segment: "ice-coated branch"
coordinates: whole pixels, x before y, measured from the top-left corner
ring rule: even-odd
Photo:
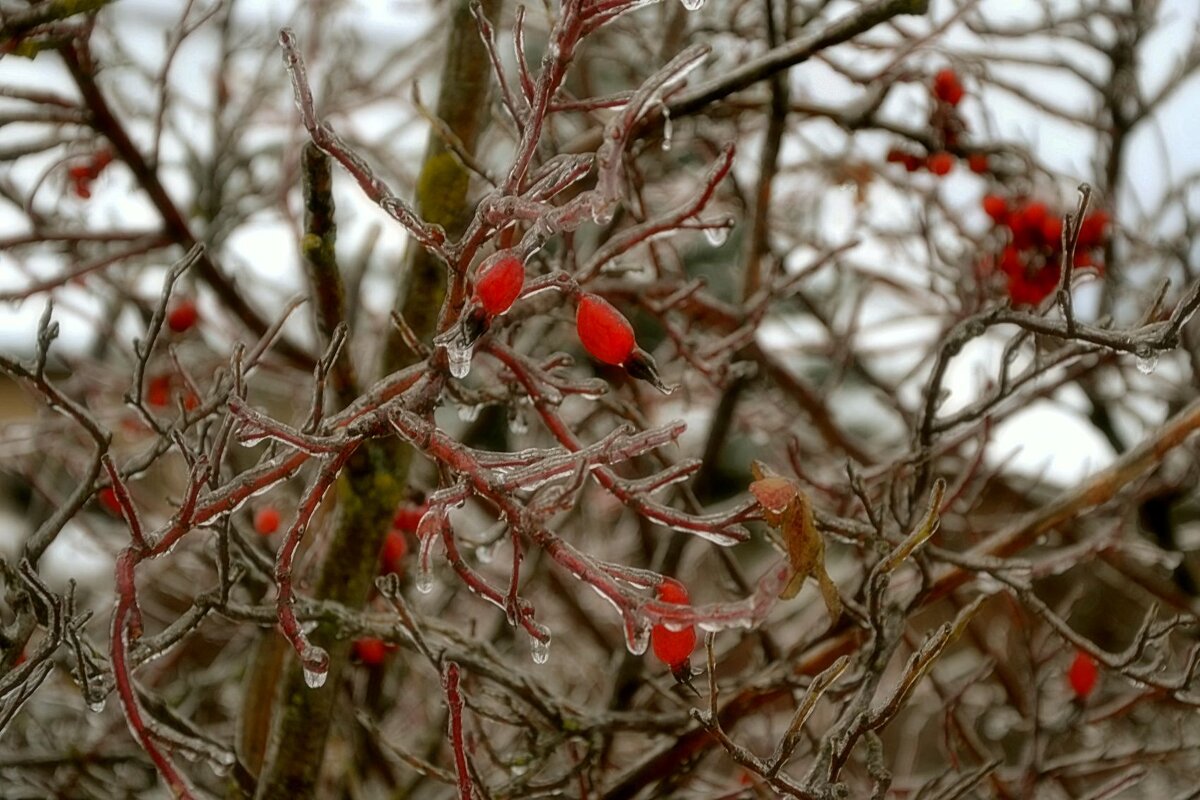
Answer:
[[[420,244],[447,261],[451,260],[445,252],[446,233],[440,226],[425,223],[408,204],[394,193],[349,146],[327,124],[320,121],[316,114],[313,97],[295,34],[290,28],[283,28],[279,36],[279,42],[284,54],[284,61],[292,81],[296,100],[303,124],[318,147],[341,164],[356,181],[367,197],[378,205],[404,227]]]

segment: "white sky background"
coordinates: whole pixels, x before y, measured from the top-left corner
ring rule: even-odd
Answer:
[[[1009,468],[1061,482],[1072,481],[1112,460],[1112,452],[1093,427],[1075,413],[1083,399],[1065,390],[1055,402],[1039,401],[1002,424],[991,453],[999,460],[1014,456]],[[1168,178],[1200,170],[1200,149],[1196,145],[1200,86],[1193,80],[1158,113],[1158,125],[1143,125],[1129,144],[1130,194],[1119,199],[1118,220],[1128,225],[1156,203]],[[1018,141],[1033,146],[1047,165],[1071,177],[1059,187],[1062,206],[1074,205],[1073,185],[1094,174],[1095,144],[1086,130],[1047,122],[1021,102],[997,90],[980,97],[968,77],[968,98],[961,107],[979,138]],[[270,310],[303,288],[294,234],[286,224],[265,214],[232,238],[222,261],[259,308]],[[416,52],[443,36],[427,3],[359,0],[353,13],[342,13],[326,24],[354,30],[363,42],[363,63],[369,65],[372,42],[384,53],[409,42]],[[38,198],[63,204],[95,226],[152,227],[158,220],[124,171],[113,169],[96,183],[94,197],[85,203],[65,195],[61,167],[50,175]],[[140,64],[157,65],[164,33],[176,23],[182,0],[123,0],[104,12],[109,30],[119,30]],[[1163,0],[1163,18],[1173,20],[1159,29],[1140,69],[1143,87],[1151,94],[1185,52],[1200,18],[1200,4],[1192,0]],[[425,126],[419,122],[402,123],[412,107],[406,95],[390,108],[371,108],[334,123],[368,138],[388,136],[399,163],[417,164],[424,147]],[[394,225],[341,176],[337,192],[340,247],[353,251],[372,223],[383,225],[377,253],[399,257],[405,241]],[[953,365],[946,385],[952,390],[944,412],[966,404],[980,390],[984,376],[994,374],[1003,339],[994,337],[974,342]],[[179,54],[171,75],[173,88],[204,108],[211,104],[209,75],[216,38],[203,34],[189,41]],[[882,296],[866,313],[879,324],[865,331],[861,343],[883,347],[909,340],[921,352],[935,328],[903,316],[907,310]],[[101,307],[88,292],[69,288],[55,294],[64,350],[85,344]],[[988,64],[1055,105],[1069,104],[1089,113],[1096,98],[1063,78],[1048,79],[1044,70]],[[45,55],[32,62],[10,57],[0,60],[0,84],[34,86],[75,95],[54,55]],[[0,308],[0,351],[28,353],[43,305],[37,300]],[[279,0],[243,0],[238,29],[248,34],[260,30],[266,42],[306,4]],[[978,204],[985,182],[960,167],[937,188],[967,223],[982,231],[987,223]],[[839,102],[845,98],[815,62],[792,70],[793,85],[809,100]],[[925,88],[916,83],[891,97],[887,109],[908,123],[919,122],[926,112]],[[164,141],[165,182],[178,203],[185,206],[188,178],[177,165],[184,151],[170,139]],[[262,101],[279,109],[281,124],[261,135],[292,144],[300,142],[294,109],[286,95]],[[885,215],[920,205],[876,181],[871,190],[871,213]],[[1021,0],[983,0],[989,18],[1029,19],[1039,5]],[[45,173],[54,160],[36,157],[0,167],[23,185]],[[854,236],[838,199],[822,204],[831,235]],[[390,305],[389,286],[381,280],[363,292],[368,308],[383,314]],[[26,284],[8,256],[0,252],[0,292]],[[0,237],[25,231],[22,218],[0,204]],[[978,51],[979,41],[956,25],[943,41],[958,49]],[[0,126],[0,148],[37,134],[30,126]],[[246,69],[284,69],[273,44],[260,60],[244,62]],[[888,137],[862,137],[861,153],[882,160]],[[869,405],[848,398],[836,407],[841,415],[869,415]],[[804,340],[805,332],[774,323],[763,334],[778,342],[784,334]],[[1186,367],[1178,359],[1164,358],[1155,376],[1173,376]],[[888,252],[867,241],[854,255],[861,263]],[[1094,287],[1082,286],[1076,296],[1080,312],[1086,314]],[[949,2],[934,0],[932,19],[942,21],[953,9]],[[1082,48],[1055,50],[1055,54],[1086,64]],[[149,297],[157,296],[161,275],[149,275],[144,289]],[[1050,55],[1045,40],[1024,44],[1034,55]],[[131,318],[121,330],[126,342],[140,333]],[[436,86],[422,83],[422,96],[431,103]],[[311,64],[314,83],[320,87],[321,61]],[[904,269],[888,258],[880,260],[880,269]],[[1078,4],[1062,0],[1051,5],[1066,12]],[[711,0],[703,13],[719,13],[722,3]],[[304,339],[309,331],[299,323],[291,334]],[[51,272],[61,264],[30,262]],[[1097,60],[1093,67],[1102,78],[1107,65]],[[906,388],[918,392],[924,384],[923,377]],[[935,68],[942,64],[932,52],[926,60]],[[194,146],[205,148],[205,136],[197,135]],[[1162,219],[1161,226],[1178,225],[1179,220]],[[299,208],[298,192],[293,193],[292,208]],[[925,24],[906,19],[907,28]],[[1148,409],[1160,419],[1163,409]]]

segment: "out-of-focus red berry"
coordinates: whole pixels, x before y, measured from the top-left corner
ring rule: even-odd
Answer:
[[[1010,245],[1004,248],[1002,252],[999,265],[1002,272],[1010,276],[1024,274],[1025,266],[1019,250],[1015,247]]]
[[[1100,246],[1104,241],[1110,220],[1109,214],[1102,210],[1098,210],[1085,216],[1081,224],[1077,246],[1081,248],[1091,248]]]
[[[264,506],[256,511],[254,518],[254,527],[257,533],[264,536],[268,536],[277,531],[280,524],[281,518],[280,512],[272,506]]]
[[[951,153],[943,151],[939,151],[928,156],[926,160],[926,167],[933,175],[944,176],[953,170],[955,159]]]
[[[114,489],[110,486],[106,486],[99,491],[97,497],[100,504],[111,514],[115,516],[121,516],[121,506]]]
[[[429,508],[425,502],[419,505],[410,502],[406,502],[398,506],[393,516],[392,526],[399,531],[410,533],[415,533],[421,519]]]
[[[393,528],[388,533],[381,549],[380,558],[382,574],[394,573],[400,575],[404,570],[404,559],[408,551],[408,545],[405,533],[400,530]]]
[[[945,68],[935,74],[932,85],[933,94],[940,100],[952,106],[957,106],[965,95],[965,91],[961,84],[957,74],[953,69]]]
[[[1057,216],[1051,215],[1045,218],[1042,224],[1041,229],[1042,238],[1045,245],[1056,251],[1060,248],[1063,228],[1063,220]]]
[[[982,204],[983,209],[988,216],[997,224],[1002,224],[1007,220],[1009,212],[1008,204],[1005,198],[1001,196],[993,194],[988,194],[983,197]]]
[[[1081,701],[1085,701],[1095,688],[1098,680],[1098,667],[1091,655],[1082,650],[1078,650],[1067,672],[1067,676],[1071,687],[1076,697]]]
[[[194,326],[199,318],[198,310],[194,302],[188,298],[177,303],[169,312],[167,316],[167,322],[170,329],[177,333],[185,332]]]
[[[1057,259],[1053,259],[1039,267],[1028,268],[1022,272],[1008,273],[1008,292],[1014,306],[1038,306],[1057,289],[1060,276],[1060,269]]]
[[[105,148],[98,151],[94,154],[88,163],[73,166],[68,169],[68,175],[73,185],[73,190],[77,196],[83,199],[91,198],[91,184],[112,161],[113,157],[112,152]]]
[[[976,174],[984,174],[988,173],[990,169],[989,158],[985,153],[973,153],[968,156],[967,161],[969,169]]]
[[[1031,229],[1040,229],[1047,217],[1049,212],[1045,203],[1035,201],[1027,204],[1020,210],[1020,214],[1023,224]]]
[[[164,374],[152,377],[149,381],[146,388],[146,401],[149,405],[160,408],[165,407],[170,404],[170,397],[171,379],[170,375]]]
[[[382,640],[373,638],[364,638],[355,641],[353,645],[353,654],[362,664],[373,667],[381,665],[384,661],[388,651],[388,647]]]
[[[1040,243],[1042,235],[1042,226],[1048,214],[1046,204],[1039,202],[1028,202],[1010,211],[1007,223],[1012,233],[1013,242],[1019,249],[1027,249]]]

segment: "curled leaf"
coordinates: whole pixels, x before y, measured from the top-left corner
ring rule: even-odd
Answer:
[[[828,611],[833,621],[840,617],[842,605],[836,585],[828,574],[825,564],[824,542],[816,527],[810,500],[795,482],[767,472],[767,467],[755,461],[751,468],[756,479],[749,487],[762,508],[764,519],[779,531],[783,538],[792,572],[792,577],[779,595],[782,600],[796,597],[809,575],[816,579]]]

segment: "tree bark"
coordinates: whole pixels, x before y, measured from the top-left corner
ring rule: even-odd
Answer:
[[[405,495],[413,450],[394,439],[368,442],[352,457],[338,483],[332,538],[314,586],[314,595],[358,608],[366,602],[378,567],[378,554],[395,508]],[[330,627],[323,624],[312,633],[313,642],[327,649],[332,660],[325,685],[317,690],[306,687],[296,655],[288,651],[275,705],[275,713],[256,798],[297,800],[314,796],[336,702],[342,691],[340,676],[349,656],[350,642],[336,640]],[[467,1],[459,0],[450,11],[448,39],[437,112],[469,152],[473,152],[489,117],[490,64]],[[416,192],[415,207],[424,219],[443,226],[451,238],[459,236],[470,218],[472,207],[468,202],[469,174],[438,137],[431,133]],[[406,284],[396,304],[412,329],[423,341],[432,336],[446,291],[445,265],[419,246],[410,246],[401,271]],[[393,336],[381,356],[381,371],[386,374],[411,364],[416,357]],[[493,19],[501,7],[500,0],[485,0],[483,11]],[[247,697],[248,708],[263,700]]]

